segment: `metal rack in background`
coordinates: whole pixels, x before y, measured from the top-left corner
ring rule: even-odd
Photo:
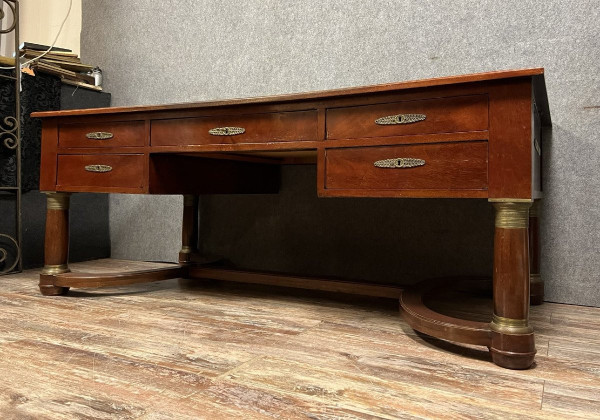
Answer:
[[[21,74],[18,55],[19,47],[19,0],[1,0],[0,7],[0,23],[5,19],[9,19],[10,25],[3,30],[0,24],[0,37],[13,32],[15,56],[14,69],[11,74],[0,74],[0,78],[14,80],[15,86],[14,95],[15,99],[15,109],[14,116],[0,115],[0,148],[6,148],[14,152],[15,160],[16,181],[15,185],[0,185],[0,193],[14,203],[14,235],[0,232],[0,274],[5,274],[22,271],[22,218],[21,214],[22,194],[21,153],[21,121],[20,98]],[[10,11],[10,15],[4,11],[3,5],[7,5]],[[10,251],[11,247],[14,248],[12,254]]]

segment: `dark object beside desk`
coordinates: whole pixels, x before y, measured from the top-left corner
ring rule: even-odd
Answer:
[[[38,113],[34,116],[43,117],[42,173],[41,188],[48,193],[45,266],[39,280],[43,295],[61,295],[71,287],[94,287],[154,281],[180,276],[277,285],[399,298],[404,316],[414,329],[446,340],[488,346],[495,363],[508,368],[528,368],[533,362],[535,351],[533,330],[528,322],[529,301],[541,303],[544,287],[539,277],[537,213],[528,211],[533,202],[541,197],[541,127],[551,125],[542,68],[478,74],[322,92],[203,103]],[[204,264],[196,251],[198,194],[277,193],[280,164],[315,163],[317,170],[317,193],[321,197],[487,198],[496,208],[493,281],[494,313],[491,323],[466,321],[441,315],[427,308],[422,299],[439,281],[423,283],[403,291],[398,287],[264,273],[242,272]],[[100,274],[70,273],[68,266],[68,215],[69,193],[81,191],[184,195],[182,246],[178,265],[166,269],[128,273]]]
[[[110,106],[111,94],[104,92],[98,92],[61,84],[59,77],[40,73],[35,76],[22,74],[21,109],[22,119],[21,123],[22,171],[22,191],[38,190],[40,165],[40,121],[36,119],[32,121],[30,117],[32,112],[105,107]],[[0,146],[0,184],[7,186],[16,185],[16,164],[13,151]],[[14,115],[14,81],[0,78],[0,118]],[[0,71],[0,74],[9,75],[7,71]]]

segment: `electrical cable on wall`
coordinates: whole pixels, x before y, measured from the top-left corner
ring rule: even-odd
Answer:
[[[50,47],[40,55],[25,62],[20,64],[20,69],[40,59],[50,52],[54,47],[58,39],[71,12],[73,0],[69,0],[69,6],[67,12],[53,41]],[[0,67],[0,69],[5,70],[11,70],[15,67]],[[18,53],[16,50],[15,55],[16,57]],[[19,57],[14,59],[19,59]]]

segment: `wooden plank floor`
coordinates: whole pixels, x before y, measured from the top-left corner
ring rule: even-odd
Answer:
[[[0,277],[0,419],[255,419],[270,418],[279,419],[516,418],[600,418],[600,309],[546,303],[532,309],[531,320],[537,332],[538,353],[535,368],[525,371],[509,371],[491,364],[486,349],[459,346],[415,334],[399,317],[395,301],[344,297],[270,288],[227,284],[193,285],[177,280],[110,289],[74,290],[66,297],[42,297],[37,290],[37,271]],[[99,271],[147,268],[158,264],[101,260],[71,265],[74,270]],[[473,301],[462,306],[447,305],[446,311],[486,319],[489,308],[485,301]]]

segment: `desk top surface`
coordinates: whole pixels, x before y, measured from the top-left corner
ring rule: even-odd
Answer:
[[[538,101],[547,105],[547,100],[544,79],[544,68],[532,68],[531,69],[509,70],[470,74],[418,80],[330,90],[270,96],[249,98],[187,103],[123,107],[115,107],[75,110],[39,112],[32,113],[31,117],[52,117],[109,114],[154,111],[197,109],[223,106],[274,103],[281,103],[299,101],[317,100],[326,98],[339,97],[372,93],[380,93],[404,90],[406,89],[423,88],[456,84],[491,81],[521,77],[533,77],[538,83],[541,89],[537,91]]]

